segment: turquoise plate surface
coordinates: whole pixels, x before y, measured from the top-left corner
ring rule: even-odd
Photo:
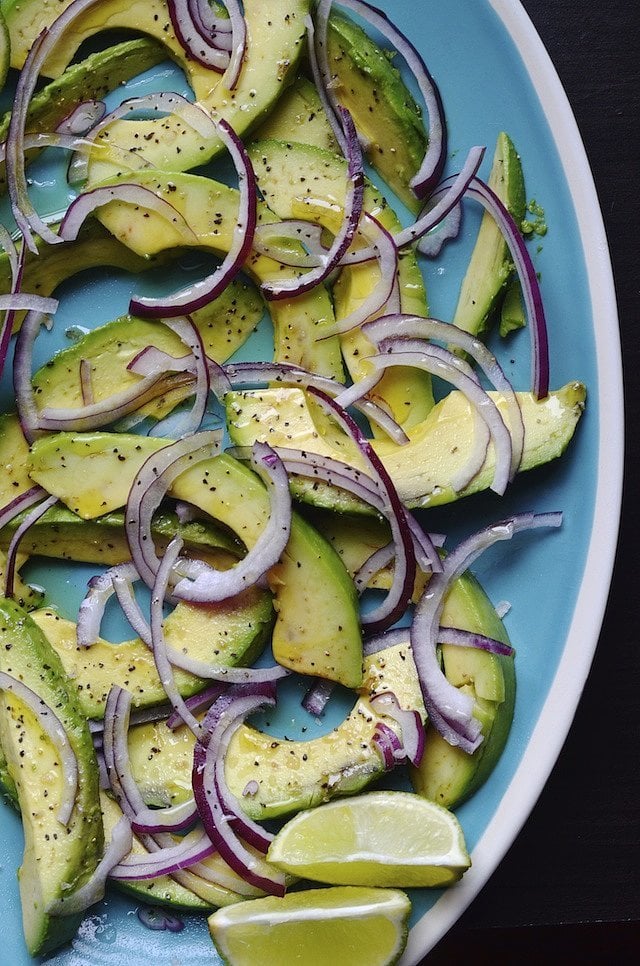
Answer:
[[[552,389],[578,378],[588,386],[588,407],[565,458],[518,480],[502,501],[488,494],[432,514],[429,525],[458,537],[516,510],[564,510],[562,530],[523,535],[483,556],[474,569],[493,601],[512,604],[505,623],[517,651],[518,693],[513,727],[503,757],[484,788],[458,810],[474,863],[459,885],[445,893],[413,894],[412,928],[402,966],[416,964],[455,921],[494,870],[530,812],[562,746],[590,666],[603,615],[615,551],[621,492],[623,426],[619,337],[611,271],[600,211],[580,136],[557,75],[530,21],[516,0],[424,0],[420,3],[381,0],[380,4],[421,50],[441,89],[451,133],[448,172],[457,171],[470,146],[485,143],[489,149],[481,173],[486,176],[498,132],[507,130],[523,158],[528,198],[544,206],[549,232],[530,246],[540,276],[549,324]],[[111,893],[85,919],[72,945],[44,959],[48,966],[122,966],[150,962],[160,966],[219,963],[203,919],[188,918],[182,933],[150,932],[139,922],[134,902]],[[136,279],[119,272],[105,278],[95,271],[65,284],[54,333],[39,338],[38,363],[67,342],[64,329],[76,324],[90,327],[125,313],[132,291],[157,291],[184,283],[187,262],[172,277]],[[20,966],[33,963],[24,948],[16,875],[22,852],[22,825],[9,807],[1,807],[0,825],[3,847],[0,876],[3,935],[0,962]],[[450,319],[479,218],[469,203],[461,236],[435,263],[424,266],[432,313]],[[71,566],[34,563],[28,573],[72,616],[96,567]],[[56,211],[67,199],[59,193],[66,164],[45,156],[30,171],[40,211]],[[526,330],[494,348],[517,388],[529,386],[529,338]],[[186,91],[184,77],[168,64],[127,85],[126,94],[162,88]],[[300,688],[292,687],[273,729],[310,726],[299,710]],[[241,355],[268,358],[272,349],[267,323]],[[5,374],[0,392],[0,412],[12,405],[11,379]],[[338,701],[322,729],[330,729],[345,711]],[[106,630],[125,637],[124,627]]]

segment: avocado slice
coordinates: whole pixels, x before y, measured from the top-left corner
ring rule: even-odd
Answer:
[[[410,778],[416,792],[448,808],[453,808],[471,796],[487,779],[503,751],[512,724],[516,687],[514,658],[489,653],[482,650],[443,644],[441,653],[445,675],[452,684],[469,694],[475,703],[474,714],[481,723],[484,741],[472,755],[448,744],[431,726],[427,725],[424,754],[419,766],[410,768]],[[508,635],[493,606],[474,577],[468,572],[461,581],[457,581],[448,597],[442,619],[443,625],[479,632],[508,644]]]
[[[335,152],[339,150],[338,145],[325,113],[315,85],[304,76],[300,76],[280,97],[276,111],[272,112],[254,134],[255,140],[275,139],[290,142],[299,142],[315,146],[328,151]]]
[[[155,212],[120,202],[111,202],[99,210],[98,217],[115,237],[139,256],[150,257],[181,247],[194,245],[194,234],[199,248],[211,250],[218,255],[227,254],[233,242],[238,212],[239,196],[237,191],[211,179],[194,175],[170,173],[145,169],[136,173],[135,182],[149,188],[169,202],[184,218],[190,230],[174,223],[170,224]],[[275,357],[277,361],[298,364],[320,374],[344,380],[344,373],[338,337],[323,338],[323,332],[334,320],[330,297],[324,286],[319,285],[309,292],[294,298],[272,301],[269,306],[274,328]],[[283,267],[278,261],[253,252],[243,268],[258,283],[297,274],[300,270]],[[261,202],[258,206],[259,220],[271,223],[279,219]],[[121,180],[131,183],[130,175],[104,182],[115,185]]]
[[[376,44],[361,27],[351,20],[332,12],[329,19],[327,41],[329,66],[340,103],[352,113],[357,129],[367,143],[367,158],[406,206],[415,214],[422,205],[409,186],[409,182],[419,169],[428,145],[428,138],[420,108],[404,83],[398,69],[394,66],[389,52]]]
[[[260,191],[271,209],[282,219],[301,218],[312,220],[335,232],[340,224],[339,210],[343,207],[347,188],[347,162],[338,155],[314,146],[287,141],[261,140],[253,143],[249,149]],[[421,422],[433,406],[431,378],[428,373],[414,369],[403,368],[385,373],[372,395],[388,405],[395,418],[405,429]],[[336,319],[344,318],[361,304],[378,282],[379,273],[375,262],[343,268],[334,287],[334,308]],[[427,301],[423,278],[414,252],[410,250],[400,256],[398,274],[402,312],[427,316]],[[357,329],[340,337],[340,344],[352,381],[359,381],[368,371],[366,357],[374,352],[373,344]],[[388,231],[395,232],[401,229],[399,220],[383,195],[373,184],[367,181],[364,199],[364,210],[375,217]]]
[[[45,608],[33,611],[32,618],[57,653],[67,675],[78,691],[78,701],[83,714],[92,719],[102,719],[110,687],[115,683],[133,693],[133,707],[144,708],[166,703],[166,694],[160,682],[151,650],[139,638],[115,644],[100,639],[88,648],[80,648],[77,643],[75,622],[63,619],[54,609]],[[164,623],[165,637],[168,645],[192,658],[225,666],[251,666],[261,653],[268,640],[274,619],[270,593],[253,589],[215,606],[207,606],[178,603]],[[203,689],[208,681],[176,668],[175,681],[180,692],[185,698]]]
[[[79,916],[60,917],[49,912],[51,903],[70,895],[90,877],[102,856],[104,839],[99,799],[98,767],[88,726],[58,658],[35,623],[26,612],[12,601],[0,600],[0,670],[21,680],[55,711],[64,728],[78,762],[79,776],[75,804],[68,826],[61,826],[56,816],[63,794],[63,783],[58,754],[33,712],[11,691],[2,691],[0,698],[0,739],[10,776],[15,786],[24,826],[25,846],[23,861],[19,874],[24,933],[28,950],[34,956],[47,952],[69,940],[78,926]]]
[[[278,739],[249,725],[242,725],[233,736],[225,758],[225,775],[230,788],[248,815],[255,819],[273,818],[321,803],[339,795],[356,793],[384,773],[383,761],[372,742],[377,723],[382,722],[396,731],[398,727],[394,719],[379,715],[369,701],[372,696],[386,690],[392,690],[403,708],[417,710],[424,717],[424,707],[406,631],[407,639],[364,659],[364,675],[359,697],[343,722],[325,736],[305,741]],[[194,736],[185,728],[171,732],[163,722],[132,727],[129,734],[129,748],[132,770],[144,797],[150,804],[165,805],[182,801],[191,794],[191,774]],[[247,786],[254,781],[258,782],[257,793],[247,794]]]
[[[128,80],[166,59],[166,48],[150,38],[136,38],[95,53],[80,62],[69,67],[61,77],[47,85],[32,98],[29,104],[25,129],[28,134],[54,131],[69,113],[83,100],[103,98],[106,94]],[[4,142],[7,136],[11,115],[8,111],[0,121],[0,142]],[[5,164],[3,159],[0,163],[0,192],[6,190]],[[30,151],[26,156],[29,161],[38,151]]]
[[[279,563],[268,573],[277,614],[272,643],[276,661],[296,671],[321,676],[355,688],[361,681],[361,640],[357,599],[354,586],[337,554],[310,525],[294,513],[289,543]],[[96,433],[90,434],[56,434],[39,439],[33,446],[30,461],[30,476],[87,520],[125,505],[135,475],[146,458],[167,444],[167,440],[119,434],[116,455],[111,434]],[[269,502],[265,487],[254,473],[226,454],[213,457],[181,475],[171,489],[171,495],[194,505],[233,531],[249,549],[255,542],[269,515]]]
[[[465,467],[473,442],[475,409],[460,391],[452,391],[437,404],[422,423],[407,430],[410,442],[401,446],[387,439],[374,440],[373,446],[385,465],[404,503],[413,508],[440,505],[488,488],[493,478],[494,456],[491,443],[483,467],[464,490],[456,492],[449,481]],[[258,439],[275,446],[290,447],[333,457],[361,469],[366,469],[361,455],[353,443],[335,427],[322,432],[301,389],[279,387],[274,389],[228,393],[225,400],[229,433],[236,444],[246,446]],[[572,382],[539,401],[529,392],[517,393],[525,429],[524,448],[520,471],[528,470],[560,456],[570,442],[584,408],[586,391],[582,383]],[[332,488],[301,480],[295,481],[294,496],[311,504],[332,509]],[[508,424],[508,414],[501,395],[491,392],[493,398]],[[357,509],[357,500],[348,496],[333,507]]]
[[[467,270],[463,280],[453,320],[455,325],[475,335],[481,335],[487,328],[494,311],[515,271],[506,242],[493,217],[485,211],[482,219],[479,232]],[[523,173],[520,158],[511,139],[504,131],[498,137],[488,184],[498,196],[519,226],[525,215],[526,199]]]
[[[234,92],[229,92],[223,85],[220,75],[189,57],[175,36],[164,0],[103,0],[75,20],[66,31],[44,66],[45,75],[58,78],[65,70],[83,41],[105,29],[131,30],[149,35],[164,45],[168,54],[183,68],[197,101],[211,115],[224,117],[242,137],[268,114],[280,95],[295,78],[299,61],[304,48],[304,19],[309,10],[309,0],[245,0],[244,9],[248,38],[247,49],[240,78]],[[126,150],[144,145],[144,157],[153,165],[167,171],[183,171],[203,164],[222,151],[220,139],[204,139],[174,115],[163,122],[163,135],[160,139],[155,121],[116,121],[109,129],[109,137]],[[39,0],[8,0],[3,7],[11,37],[12,65],[20,68],[35,38],[68,6],[71,0],[62,0],[55,4],[44,4]],[[114,166],[97,161],[90,166],[90,179],[93,184],[114,173]],[[151,130],[155,136],[145,143],[144,138]]]

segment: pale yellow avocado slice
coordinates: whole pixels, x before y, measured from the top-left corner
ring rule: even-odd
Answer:
[[[279,563],[268,573],[277,614],[272,643],[275,659],[292,670],[328,678],[354,688],[360,683],[362,672],[358,602],[354,586],[337,554],[318,532],[294,512],[289,542]],[[88,520],[125,505],[135,475],[146,459],[168,443],[164,439],[119,434],[117,448],[113,444],[113,436],[106,433],[86,434],[58,434],[42,438],[33,445],[30,462],[30,476],[59,498],[72,510]],[[270,506],[266,488],[255,474],[227,455],[219,455],[201,463],[181,475],[171,488],[171,495],[195,505],[234,532],[249,549],[254,544],[269,518]]]
[[[383,461],[403,502],[412,507],[425,507],[446,503],[489,487],[492,482],[495,462],[492,442],[489,447],[484,465],[468,486],[458,493],[452,488],[451,480],[464,470],[472,450],[476,414],[472,405],[461,392],[452,391],[434,407],[422,423],[407,430],[409,442],[402,446],[385,439],[373,441],[374,448]],[[228,393],[226,399],[228,427],[232,439],[239,445],[249,445],[257,439],[268,442],[272,446],[290,447],[335,458],[366,471],[364,459],[354,443],[336,427],[322,430],[309,405],[305,394],[301,389],[280,387],[275,389]],[[572,382],[539,402],[529,393],[517,393],[525,429],[524,448],[520,470],[524,471],[545,463],[561,455],[571,439],[584,407],[586,391],[582,383]],[[311,504],[331,506],[331,488],[322,489],[314,483],[306,485],[297,482],[295,494]],[[492,391],[491,395],[508,425],[508,414],[503,398]]]
[[[261,140],[253,143],[249,149],[259,187],[269,207],[282,219],[297,218],[314,221],[335,232],[339,227],[347,189],[347,164],[343,157],[319,147],[282,140]],[[422,422],[434,404],[429,373],[404,367],[385,374],[371,396],[387,403],[395,417],[405,429]],[[344,267],[333,290],[335,319],[345,318],[361,304],[378,282],[380,275],[376,262]],[[424,282],[413,250],[408,250],[400,256],[398,274],[401,308],[404,313],[427,316],[427,302]],[[351,377],[356,382],[369,372],[366,357],[374,351],[372,343],[357,329],[340,337],[342,352]],[[379,189],[367,181],[363,208],[392,233],[401,229],[399,220]]]
[[[90,877],[102,855],[104,840],[99,799],[98,768],[89,729],[57,656],[28,614],[12,600],[2,599],[0,603],[0,670],[21,681],[52,709],[63,727],[78,764],[78,780],[73,809],[68,824],[62,825],[57,816],[64,797],[64,780],[60,753],[45,732],[36,714],[18,695],[7,689],[0,690],[0,741],[23,818],[25,845],[19,879],[26,945],[32,956],[40,955],[69,940],[78,926],[79,917],[52,914],[52,904],[69,896]]]
[[[111,202],[98,211],[100,220],[116,238],[138,255],[148,257],[180,247],[200,247],[223,257],[233,244],[239,205],[238,191],[211,179],[198,176],[150,170],[136,173],[136,182],[168,201],[184,218],[183,224],[177,219],[169,221],[157,213],[119,201]],[[323,338],[324,331],[334,320],[332,304],[325,286],[319,285],[309,292],[294,298],[274,301],[268,304],[274,326],[274,350],[277,361],[301,365],[320,374],[334,377],[342,381],[344,376],[339,340],[335,337]],[[290,276],[301,270],[284,268],[279,262],[253,251],[243,268],[257,283]],[[279,219],[261,202],[258,207],[259,220],[271,223]],[[121,180],[130,183],[132,178],[124,176],[105,183],[116,184]]]
[[[384,772],[383,762],[372,741],[377,724],[381,722],[399,733],[396,720],[376,712],[369,699],[375,694],[392,689],[402,708],[419,711],[424,721],[425,711],[406,631],[407,639],[364,660],[364,677],[359,697],[344,721],[326,735],[305,741],[278,739],[249,725],[242,725],[232,738],[225,759],[225,773],[230,789],[238,798],[247,814],[257,819],[273,817],[315,805],[339,795],[356,793]],[[171,732],[163,722],[133,727],[128,738],[133,772],[145,798],[151,803],[160,805],[183,800],[191,794],[191,775],[194,737],[186,728]],[[259,790],[249,794],[255,780]]]
[[[304,19],[309,10],[309,0],[246,0],[244,8],[247,31],[247,48],[240,78],[234,91],[227,90],[218,73],[189,58],[175,35],[165,0],[102,0],[91,7],[71,24],[44,66],[46,75],[57,78],[64,71],[83,41],[104,30],[132,30],[150,35],[164,44],[168,53],[184,70],[197,101],[207,112],[224,117],[240,135],[244,134],[273,107],[281,93],[296,75],[297,65],[304,48]],[[157,137],[157,121],[118,121],[109,127],[108,139],[125,149],[140,152],[152,166],[174,171],[183,171],[204,163],[222,150],[219,138],[202,138],[187,124],[172,116],[164,120],[162,138]],[[40,0],[11,0],[3,8],[11,38],[11,65],[20,69],[35,37],[70,5],[71,0],[45,3]],[[112,165],[97,163],[90,170],[90,179],[94,183],[116,172]]]
[[[95,719],[103,718],[109,690],[115,684],[131,692],[133,706],[138,708],[149,707],[166,702],[166,693],[160,683],[152,651],[138,638],[116,644],[100,639],[87,648],[78,647],[75,622],[67,620],[48,607],[33,612],[32,617],[58,655],[69,678],[77,688],[80,707],[86,716]],[[163,623],[167,645],[193,659],[220,666],[251,666],[265,647],[273,622],[273,612],[269,593],[252,588],[243,594],[214,606],[200,606],[179,602]],[[177,688],[184,697],[202,690],[208,681],[176,668],[174,675]]]

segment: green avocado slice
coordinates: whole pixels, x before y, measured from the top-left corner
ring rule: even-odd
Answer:
[[[403,708],[418,711],[424,720],[424,707],[410,648],[408,641],[396,644],[364,659],[362,685],[353,709],[336,728],[324,736],[306,741],[278,739],[249,725],[242,725],[232,738],[225,759],[225,775],[230,788],[248,815],[255,819],[273,818],[315,805],[339,795],[356,793],[384,773],[383,761],[371,740],[380,721],[397,732],[399,727],[394,719],[378,714],[369,701],[374,694],[391,689]],[[163,805],[181,801],[191,795],[191,773],[194,737],[185,727],[171,732],[163,722],[133,727],[128,735],[132,770],[144,796],[150,804]],[[259,789],[252,795],[248,790],[256,780]]]
[[[12,692],[5,690],[0,693],[0,739],[9,775],[15,787],[23,821],[25,844],[23,861],[19,874],[25,938],[30,953],[35,956],[49,951],[69,940],[78,926],[79,916],[62,917],[48,912],[52,902],[69,896],[89,878],[102,856],[104,839],[99,799],[98,767],[88,726],[58,658],[35,623],[26,612],[12,601],[0,600],[0,670],[21,680],[53,710],[63,726],[77,760],[79,772],[75,804],[68,826],[62,826],[56,817],[63,795],[63,780],[58,752],[43,730],[34,712]]]
[[[514,274],[515,270],[506,242],[493,217],[486,211],[483,216],[471,258],[462,283],[453,320],[455,325],[475,335],[481,335],[488,328],[493,314]],[[518,225],[525,216],[526,197],[522,165],[514,144],[505,132],[501,132],[498,137],[488,184],[501,200]]]
[[[259,141],[267,139],[283,140],[289,142],[298,142],[318,147],[333,152],[339,151],[338,145],[325,113],[315,85],[304,76],[300,76],[280,97],[277,110],[271,113],[255,132],[254,139]]]
[[[83,713],[90,719],[102,719],[109,691],[113,683],[132,692],[134,708],[145,708],[166,703],[166,694],[158,676],[152,652],[139,638],[115,644],[100,639],[88,648],[78,648],[75,622],[64,619],[50,607],[33,611],[32,617],[59,657],[66,673],[78,692],[78,701]],[[243,594],[215,606],[198,606],[179,602],[164,623],[165,637],[168,645],[190,657],[204,662],[224,666],[251,666],[261,653],[270,635],[274,617],[270,593],[252,588]],[[207,685],[208,681],[176,668],[175,679],[177,688],[184,697],[197,693]]]
[[[408,185],[419,168],[427,148],[428,139],[420,108],[404,83],[388,52],[372,41],[361,27],[349,19],[332,12],[328,27],[328,51],[329,67],[340,103],[352,113],[357,128],[367,144],[366,152],[368,159],[410,211],[417,212],[422,205]]]
[[[355,688],[361,681],[361,638],[357,597],[354,586],[337,554],[310,525],[294,513],[289,542],[279,563],[268,573],[277,614],[272,643],[275,658],[281,664],[299,672],[325,677]],[[91,434],[56,434],[35,441],[30,458],[30,476],[82,517],[89,519],[124,506],[136,473],[146,458],[168,444],[156,438],[119,434],[116,454],[111,434],[95,433]],[[213,457],[180,475],[171,489],[171,495],[194,505],[233,531],[249,549],[256,541],[269,516],[269,501],[265,487],[254,473],[226,454]]]
[[[495,462],[491,443],[483,466],[471,482],[461,491],[454,490],[450,481],[463,470],[472,450],[475,419],[475,409],[460,391],[452,391],[437,404],[422,423],[407,430],[409,442],[402,446],[384,438],[373,442],[374,448],[383,461],[404,503],[414,508],[440,505],[485,489],[491,484]],[[335,427],[329,428],[316,420],[303,390],[280,387],[275,389],[227,393],[226,400],[228,431],[236,445],[247,446],[259,439],[273,446],[289,447],[336,458],[362,470],[366,468],[361,455],[351,440]],[[520,471],[527,470],[561,456],[570,441],[584,408],[586,389],[581,383],[573,382],[538,402],[529,392],[517,393],[525,429],[524,449]],[[298,479],[292,485],[295,496],[312,505],[363,513],[362,504],[348,495],[337,498],[333,487]],[[490,393],[508,424],[508,416],[502,397],[496,393]]]
[[[312,220],[335,232],[340,223],[340,212],[344,204],[347,187],[347,165],[344,158],[315,146],[285,141],[261,140],[253,143],[249,150],[259,187],[269,207],[282,219],[301,218]],[[430,378],[428,373],[403,367],[386,373],[372,394],[390,407],[395,419],[406,428],[422,422],[434,404]],[[362,303],[378,282],[379,273],[375,263],[344,267],[333,289],[335,319],[345,318]],[[427,300],[423,278],[414,252],[410,250],[400,255],[398,277],[402,312],[427,316]],[[375,348],[359,329],[340,337],[340,344],[351,378],[356,382],[368,372],[366,358]],[[363,208],[392,233],[401,229],[399,220],[383,195],[373,184],[367,181]]]
[[[169,222],[155,212],[121,202],[111,202],[99,210],[99,219],[115,237],[139,256],[152,257],[175,248],[195,246],[225,256],[233,243],[238,214],[239,198],[238,191],[216,181],[195,175],[172,173],[156,170],[145,170],[136,173],[135,181],[169,202],[184,218],[186,226],[173,221]],[[338,337],[323,338],[323,331],[334,321],[333,308],[327,290],[320,284],[309,292],[294,298],[272,301],[269,306],[274,328],[275,357],[277,361],[301,365],[320,374],[344,380],[344,373]],[[253,251],[243,268],[257,283],[298,274],[300,270],[282,267],[281,263]],[[259,222],[273,223],[279,219],[261,202],[258,206]],[[131,177],[113,178],[104,184],[116,184],[120,181],[131,182]]]

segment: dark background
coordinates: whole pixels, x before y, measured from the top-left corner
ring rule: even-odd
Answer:
[[[625,493],[619,549],[609,603],[594,663],[572,728],[560,758],[527,824],[490,881],[456,926],[425,960],[431,966],[469,961],[474,966],[518,962],[573,963],[623,963],[640,961],[640,641],[638,525],[639,462],[635,443],[640,412],[640,342],[634,329],[640,324],[640,202],[640,3],[636,0],[523,0],[524,6],[547,47],[571,102],[594,174],[610,246],[618,298],[625,376],[626,431],[627,435]]]

